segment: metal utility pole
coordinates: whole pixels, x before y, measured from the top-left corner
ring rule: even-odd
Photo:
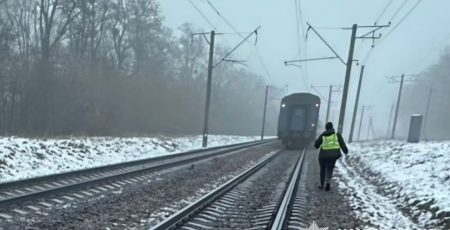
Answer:
[[[376,139],[375,130],[375,126],[373,124],[373,118],[372,120],[372,133],[373,139]]]
[[[209,120],[210,100],[211,91],[212,73],[213,68],[214,50],[214,45],[215,31],[211,31],[210,33],[210,37],[209,46],[210,44],[209,51],[208,72],[207,79],[207,83],[206,98],[204,116],[204,125],[202,143],[202,147],[207,147],[208,137],[208,126]]]
[[[333,59],[338,58],[346,67],[346,73],[345,78],[344,89],[339,117],[338,126],[338,131],[342,134],[343,130],[343,126],[345,118],[345,113],[348,91],[351,72],[351,68],[353,63],[353,57],[355,41],[357,39],[372,39],[372,47],[374,47],[374,40],[381,38],[381,33],[376,37],[375,33],[382,28],[389,27],[390,25],[379,25],[361,26],[358,27],[362,28],[373,28],[372,30],[360,36],[356,37],[356,34],[358,26],[357,24],[353,24],[352,28],[341,28],[344,29],[351,29],[352,33],[350,43],[350,47],[347,62],[344,61],[339,55],[323,37],[318,33],[314,27],[307,23],[308,27],[307,31],[311,30],[315,33],[326,46],[333,52],[335,56],[329,57],[317,58],[298,60],[290,61],[286,61],[284,65],[292,65],[299,66],[293,63],[299,62],[310,61],[322,60]]]
[[[352,26],[352,33],[351,37],[349,53],[348,58],[346,65],[347,65],[345,79],[343,93],[339,118],[338,127],[338,132],[342,134],[345,115],[345,112],[347,100],[348,91],[352,65],[353,61],[353,56],[355,43],[357,27],[357,23]]]
[[[362,82],[364,71],[365,66],[363,64],[361,67],[360,75],[357,92],[355,103],[352,120],[351,126],[349,139],[349,143],[351,143],[353,141],[353,137],[354,129],[356,118],[358,106],[360,93]]]
[[[372,39],[372,47],[374,47],[374,40],[381,38],[381,33],[376,37],[375,33],[382,28],[389,27],[390,25],[379,25],[361,26],[358,27],[362,28],[373,28],[372,30],[360,36],[356,37],[356,34],[358,26],[357,24],[353,24],[352,28],[341,28],[344,29],[351,29],[352,33],[350,43],[350,47],[347,62],[345,62],[324,38],[318,33],[314,27],[307,23],[308,27],[307,31],[312,30],[320,39],[336,56],[329,57],[317,58],[298,60],[289,61],[285,61],[285,65],[292,65],[299,66],[293,63],[299,62],[312,61],[332,59],[338,58],[346,67],[346,73],[345,78],[344,89],[339,117],[338,126],[338,132],[341,133],[343,132],[343,126],[345,118],[345,113],[348,91],[351,72],[351,68],[353,63],[353,57],[355,41],[357,39]]]
[[[331,104],[331,100],[333,89],[333,85],[330,85],[329,88],[329,93],[327,107],[326,118],[325,122],[329,122],[329,116]]]
[[[370,133],[372,130],[373,129],[372,124],[372,118],[370,115],[369,119],[367,131],[367,135],[366,140],[368,141],[370,137]]]
[[[359,127],[358,134],[358,141],[360,141],[360,138],[362,126],[364,116],[365,108],[367,107],[363,106],[362,106],[361,110],[361,114]]]
[[[197,35],[201,35],[206,39],[209,44],[209,53],[208,70],[207,83],[206,98],[204,116],[204,122],[202,140],[202,147],[207,147],[208,137],[208,127],[209,119],[210,101],[211,91],[212,73],[213,69],[218,65],[223,62],[230,62],[232,63],[243,64],[242,61],[226,59],[229,56],[246,41],[254,34],[257,36],[257,30],[261,27],[259,26],[252,32],[233,48],[221,58],[214,65],[214,40],[216,35],[220,35],[223,33],[215,33],[215,31],[210,32],[210,39],[209,42],[206,36],[209,33],[193,33],[192,36]]]
[[[265,126],[266,115],[267,103],[269,90],[269,86],[267,84],[265,92],[264,109],[263,114],[262,126],[261,135],[261,140],[265,139],[264,138]]]
[[[315,92],[316,90],[317,94],[321,97],[324,102],[327,102],[327,108],[325,122],[329,122],[331,106],[332,102],[333,103],[331,99],[332,99],[332,93],[335,92],[341,92],[341,90],[342,86],[338,85],[321,86],[317,86],[311,85],[311,87]],[[325,98],[320,92],[317,88],[326,88],[324,87],[329,88],[328,100],[325,99]]]
[[[371,130],[373,138],[376,139],[376,136],[374,128],[373,121],[372,117],[370,118],[371,126]]]
[[[392,103],[389,117],[389,120],[387,132],[386,138],[389,138],[389,134],[391,129],[392,119],[393,111],[394,107],[394,103],[393,105]]]
[[[431,86],[429,90],[429,94],[428,96],[426,108],[424,121],[423,124],[423,134],[425,137],[426,133],[426,127],[428,119],[429,109],[431,102],[431,100],[433,92],[433,88]]]
[[[402,74],[401,77],[399,91],[398,95],[396,108],[394,120],[393,122],[392,133],[391,139],[393,139],[395,138],[395,134],[397,122],[399,109],[400,105],[402,91],[404,80],[404,74]]]

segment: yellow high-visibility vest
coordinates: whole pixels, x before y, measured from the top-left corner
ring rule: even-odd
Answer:
[[[329,136],[323,136],[323,138],[322,142],[321,147],[323,150],[331,150],[340,149],[340,146],[338,140],[337,134],[333,134]]]

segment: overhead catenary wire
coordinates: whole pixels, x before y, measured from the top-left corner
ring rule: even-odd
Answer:
[[[298,4],[298,0],[294,0],[295,6],[296,23],[296,27],[297,47],[298,54],[297,54],[299,59],[301,59],[301,51],[300,46],[301,48],[300,37],[300,26],[299,15]]]
[[[324,102],[328,103],[328,100],[322,95],[320,91],[313,86],[311,84],[311,88],[315,91],[316,91],[319,96],[320,98],[321,96],[321,98]]]
[[[423,0],[417,0],[417,1],[407,13],[397,22],[393,28],[386,33],[387,34],[381,37],[381,39],[374,45],[378,45],[382,42],[399,27],[404,20],[413,12],[422,1]],[[373,52],[373,49],[370,49],[366,55],[362,60],[362,63],[366,63],[370,57]],[[399,10],[403,7],[407,0],[405,0],[391,19],[395,18],[395,17]]]
[[[401,18],[401,20],[391,29],[393,30],[388,31],[388,32],[384,37],[385,40],[386,38],[387,37],[392,33],[409,15],[413,12],[422,1],[423,0],[418,0],[412,8],[407,12],[405,16]]]
[[[269,99],[270,100],[274,99],[281,93],[288,90],[288,85],[286,85],[280,89],[272,95]]]
[[[392,22],[401,10],[406,4],[408,0],[404,0],[402,4],[400,6],[395,12],[389,21]]]
[[[255,48],[258,59],[266,74],[267,75],[266,80],[268,80],[270,84],[274,83],[272,82],[272,78],[271,76],[272,76],[267,67],[260,53],[258,48],[256,46]]]
[[[219,60],[215,65],[214,63],[213,68],[219,64],[224,60],[239,47],[245,42],[254,34],[257,36],[257,33],[258,29],[262,26],[258,26],[255,30],[246,37],[239,43],[226,54],[225,54],[223,58],[219,59]]]
[[[305,33],[303,25],[303,17],[301,8],[301,4],[300,0],[294,0],[295,4],[296,23],[297,39],[297,44],[298,58],[301,59],[303,58],[306,59],[306,42],[303,48],[303,53],[302,50],[302,43],[301,38],[305,37]],[[308,81],[307,72],[306,68],[305,69],[301,69],[300,72],[303,72],[301,76],[302,77],[305,84],[305,88],[307,89]],[[305,66],[306,67],[306,63]]]
[[[201,16],[213,29],[216,29],[216,27],[206,16],[198,7],[192,0],[189,0],[190,3],[194,8]]]
[[[209,5],[222,20],[235,32],[241,36],[241,38],[243,38],[242,34],[238,32],[238,30],[223,16],[212,3],[208,0],[207,1],[207,2]]]
[[[378,44],[382,42],[384,40],[397,29],[406,18],[413,12],[422,1],[423,0],[418,0],[408,12],[402,17],[392,29],[388,31],[386,35],[382,37],[378,43]]]
[[[244,42],[250,43],[248,40],[244,39],[242,32],[240,32],[232,25],[230,21],[226,19],[224,15],[208,0],[207,1],[207,2],[209,5],[218,16],[232,29],[232,31],[246,41]],[[272,76],[269,71],[266,64],[265,64],[264,60],[261,55],[259,50],[255,43],[257,42],[253,43],[251,43],[253,46],[255,48],[259,63],[260,63],[263,68],[264,71],[267,76],[265,77],[271,84],[272,82]],[[255,31],[251,32],[252,33]]]
[[[382,11],[379,15],[375,21],[375,24],[380,20],[387,10],[391,4],[392,4],[393,0],[388,0],[387,4],[385,6]]]
[[[215,31],[216,27],[211,21],[200,9],[192,0],[189,0],[189,1],[194,8],[202,17]],[[220,33],[221,35],[232,34],[236,34],[243,38],[242,34],[243,33],[238,31],[232,26],[231,26],[234,32],[232,33]],[[208,1],[210,6],[216,11],[216,13],[220,15],[225,21],[226,19],[222,17],[222,16],[212,4]],[[228,40],[224,38],[226,45],[231,47],[231,45],[228,41]],[[208,42],[208,40],[204,34],[203,35]],[[231,54],[227,56],[232,56]],[[224,60],[221,61],[225,61],[225,58]],[[229,23],[228,20],[227,23]],[[218,33],[215,34],[218,35]]]
[[[309,26],[308,29],[309,30],[311,29],[322,41],[336,56],[345,66],[346,64],[346,63],[340,56],[331,46],[315,29],[316,28],[312,27],[309,23],[306,24]]]

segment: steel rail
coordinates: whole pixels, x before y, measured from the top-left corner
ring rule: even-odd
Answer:
[[[285,150],[281,150],[266,158],[250,168],[240,174],[222,185],[199,199],[195,202],[187,206],[176,213],[170,217],[161,222],[157,225],[150,229],[155,230],[159,230],[174,229],[178,227],[191,217],[201,210],[221,197],[235,187],[251,176],[267,164],[273,160],[280,155],[279,154]]]
[[[304,159],[305,161],[306,147],[303,151],[301,156],[298,161],[293,174],[291,178],[280,205],[279,206],[275,219],[271,227],[272,230],[282,230],[289,218],[289,212],[292,206],[294,199],[300,180],[303,167]]]
[[[16,181],[0,184],[0,192],[11,188],[15,189],[16,187],[25,186],[32,187],[41,183],[46,182],[50,183],[57,180],[68,177],[73,179],[79,177],[89,177],[83,174],[98,174],[103,171],[110,172],[125,168],[132,168],[130,171],[122,172],[109,175],[99,176],[89,179],[74,182],[70,184],[66,184],[45,189],[39,191],[26,193],[15,196],[8,197],[0,199],[0,207],[4,207],[13,204],[42,197],[48,195],[75,189],[80,187],[125,177],[127,177],[146,172],[154,171],[201,160],[235,151],[271,143],[275,141],[273,138],[268,140],[247,142],[243,143],[196,150],[175,154],[152,158],[104,166],[82,170],[73,171],[64,173]]]

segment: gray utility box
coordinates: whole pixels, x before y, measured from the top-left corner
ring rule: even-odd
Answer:
[[[409,131],[407,142],[412,143],[417,143],[420,141],[421,127],[422,127],[423,115],[417,114],[415,114],[411,116]]]

